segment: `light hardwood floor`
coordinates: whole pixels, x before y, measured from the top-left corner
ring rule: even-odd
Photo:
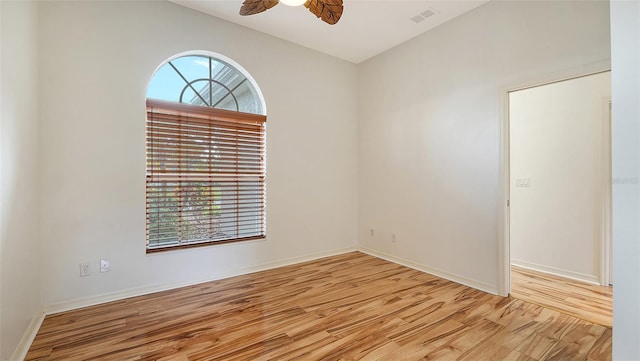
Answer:
[[[399,265],[360,253],[355,252],[276,269],[119,301],[55,315],[47,316],[32,345],[26,359],[35,360],[330,360],[611,360],[611,330],[525,301],[495,296]]]
[[[512,288],[511,297],[534,303],[589,321],[608,327],[612,327],[612,287],[599,286],[555,276],[518,267],[512,265]]]

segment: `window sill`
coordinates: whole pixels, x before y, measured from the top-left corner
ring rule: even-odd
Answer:
[[[181,250],[191,248],[203,247],[224,244],[234,243],[247,241],[254,240],[261,240],[266,239],[266,235],[262,235],[260,236],[256,236],[240,238],[225,240],[204,242],[188,244],[172,246],[167,246],[152,248],[147,248],[145,253],[150,254],[170,251],[177,250]]]

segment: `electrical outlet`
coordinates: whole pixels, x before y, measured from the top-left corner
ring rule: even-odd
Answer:
[[[101,261],[100,259],[100,272],[109,272],[110,270],[110,264],[109,260],[102,259]]]
[[[86,263],[80,263],[79,267],[80,271],[80,276],[83,277],[89,276],[91,273],[91,268],[90,263],[84,262]]]

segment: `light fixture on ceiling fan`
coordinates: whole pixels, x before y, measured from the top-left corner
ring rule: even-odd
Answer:
[[[339,20],[343,11],[343,0],[244,0],[243,4],[240,10],[240,15],[244,16],[249,15],[257,14],[272,8],[280,2],[286,5],[293,6],[298,6],[303,4],[311,12],[323,21],[331,25],[336,24]]]

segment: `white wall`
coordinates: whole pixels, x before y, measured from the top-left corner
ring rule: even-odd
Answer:
[[[381,255],[415,265],[421,268],[491,292],[497,292],[503,259],[500,255],[503,206],[500,197],[502,171],[501,136],[507,90],[533,83],[568,77],[608,67],[610,56],[608,2],[583,2],[493,1],[361,64],[359,68],[359,179],[358,234],[361,245]],[[396,242],[392,242],[392,233],[396,233]],[[375,229],[373,238],[369,232],[371,228]]]
[[[593,283],[599,284],[602,246],[603,173],[605,169],[601,161],[604,153],[603,129],[609,121],[608,111],[611,94],[611,73],[607,72],[513,92],[509,94],[510,166],[510,225],[511,259],[513,264]]]
[[[356,240],[357,130],[356,94],[357,76],[355,65],[167,2],[43,2],[40,32],[41,47],[42,107],[41,180],[42,204],[43,280],[44,304],[56,310],[156,289],[207,280],[260,268],[355,248]],[[173,54],[198,49],[212,51],[230,57],[246,69],[258,83],[265,96],[268,114],[267,135],[267,240],[231,244],[145,255],[145,96],[147,83],[158,65]],[[93,275],[80,279],[78,265],[83,261],[93,262]],[[111,260],[110,273],[99,273],[97,263],[101,257]]]
[[[37,6],[30,2],[9,2],[1,1],[0,6],[1,59],[0,74],[1,82],[0,153],[0,360],[9,360],[32,322],[38,319],[41,307],[40,254],[38,231],[38,207],[39,203],[38,170],[38,112],[39,108],[37,58],[38,54],[37,41]]]
[[[614,295],[613,346],[613,360],[640,360],[640,282],[640,193],[639,189],[640,165],[640,46],[640,1],[611,1],[612,67],[612,130],[613,214],[613,256],[614,266],[613,273]]]

